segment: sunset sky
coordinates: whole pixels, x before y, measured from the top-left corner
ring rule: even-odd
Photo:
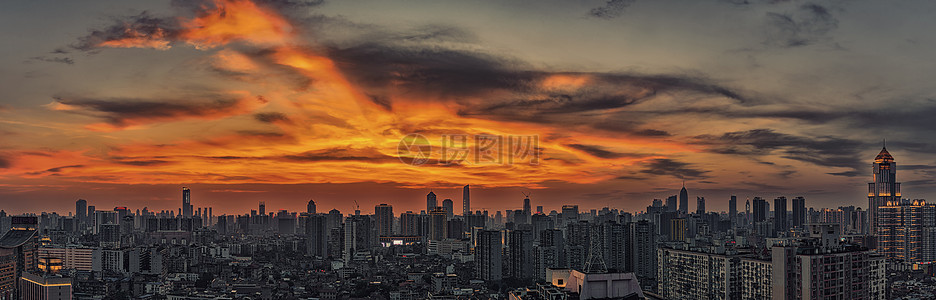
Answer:
[[[113,1],[2,1],[0,11],[0,207],[8,212],[73,211],[75,199],[82,198],[101,209],[122,206],[158,210],[179,208],[182,186],[190,187],[195,207],[214,207],[214,214],[243,213],[265,200],[269,209],[303,210],[309,198],[318,201],[320,210],[352,211],[355,199],[366,214],[378,203],[393,204],[395,213],[425,209],[425,194],[431,191],[460,205],[462,185],[472,185],[472,207],[492,210],[519,209],[525,192],[548,211],[570,203],[586,209],[608,206],[640,212],[654,199],[676,194],[684,180],[692,198],[706,196],[708,210],[726,210],[728,196],[751,197],[806,196],[808,207],[866,206],[870,165],[885,139],[898,164],[904,197],[925,198],[936,193],[936,68],[935,1],[639,1],[303,1],[297,0]],[[470,148],[474,136],[538,137],[538,163],[453,161],[439,155],[444,136],[466,136]],[[399,146],[408,133],[425,136],[430,154],[425,164],[411,165]]]

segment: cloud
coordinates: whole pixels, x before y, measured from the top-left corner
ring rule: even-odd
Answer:
[[[256,120],[265,123],[272,123],[281,122],[290,123],[291,121],[284,113],[276,112],[266,112],[264,113],[258,113],[254,115]]]
[[[694,143],[711,146],[706,150],[714,153],[750,156],[760,156],[772,154],[778,154],[784,158],[807,162],[822,166],[851,168],[857,170],[862,164],[857,149],[861,149],[867,146],[865,143],[836,137],[820,137],[816,138],[779,133],[771,129],[755,129],[746,131],[729,132],[721,135],[702,135],[694,137]]]
[[[244,97],[236,98],[231,95],[202,95],[187,99],[145,99],[111,98],[100,99],[88,98],[73,98],[55,97],[56,101],[47,105],[50,109],[90,115],[104,119],[107,123],[89,125],[89,129],[104,131],[120,130],[132,126],[143,125],[152,123],[190,119],[216,119],[234,115],[239,115],[266,104],[266,100],[261,97]]]
[[[170,48],[170,44],[177,36],[179,32],[174,20],[155,17],[144,11],[137,15],[118,18],[113,19],[114,24],[102,29],[91,30],[88,35],[79,38],[77,43],[70,46],[74,49],[84,51],[91,51],[101,47],[126,48],[151,48],[164,50]]]
[[[66,169],[81,168],[85,167],[83,166],[85,165],[66,165],[68,166],[63,166],[51,168],[47,169],[43,171],[29,172],[25,174],[29,175],[48,175],[55,176],[60,175],[61,172]]]
[[[115,163],[134,166],[157,166],[162,165],[171,164],[172,162],[164,160],[116,160]]]
[[[829,11],[826,7],[816,4],[808,3],[800,6],[794,11],[789,13],[781,13],[769,12],[766,14],[767,24],[767,40],[764,42],[768,45],[783,47],[796,47],[809,45],[829,38],[825,35],[830,31],[838,27],[838,21]]]
[[[644,155],[628,153],[623,153],[615,152],[604,149],[604,147],[596,145],[572,144],[567,144],[566,146],[577,149],[596,157],[600,158],[611,159],[625,157],[643,157]]]
[[[667,175],[682,179],[691,179],[708,178],[705,175],[708,171],[696,169],[691,167],[691,164],[669,159],[655,159],[650,161],[646,169],[639,171],[642,173],[657,175]]]
[[[0,168],[10,168],[11,164],[10,160],[6,157],[2,156],[0,156]]]
[[[630,5],[632,5],[637,0],[610,0],[603,6],[591,9],[587,15],[598,18],[609,19],[620,17]]]
[[[29,59],[35,61],[50,62],[57,63],[61,63],[69,65],[73,65],[75,63],[73,59],[69,57],[59,57],[39,56],[36,56]]]

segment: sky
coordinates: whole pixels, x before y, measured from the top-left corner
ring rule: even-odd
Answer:
[[[0,207],[10,213],[53,211],[68,214],[79,197],[100,208],[120,207],[178,210],[183,186],[190,187],[195,207],[212,207],[215,215],[243,213],[265,200],[268,210],[302,211],[310,198],[323,210],[372,212],[376,203],[392,204],[396,212],[425,210],[425,195],[431,191],[460,205],[462,185],[471,185],[473,209],[520,209],[525,192],[548,212],[570,203],[585,209],[608,207],[641,212],[654,199],[674,195],[684,183],[692,197],[705,196],[708,210],[725,211],[730,194],[744,199],[805,196],[809,207],[865,206],[872,161],[884,143],[896,159],[904,197],[925,198],[936,191],[936,86],[932,85],[936,1],[642,1],[334,1],[285,0],[99,1],[3,1],[0,5],[0,189]]]

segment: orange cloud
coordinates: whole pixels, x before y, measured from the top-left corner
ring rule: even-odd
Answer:
[[[292,37],[292,27],[287,20],[273,11],[260,7],[248,0],[215,0],[213,8],[204,7],[197,17],[190,20],[181,21],[182,29],[179,37],[189,43],[201,48],[210,48],[220,46],[233,41],[242,41],[258,45],[269,45],[282,44]]]

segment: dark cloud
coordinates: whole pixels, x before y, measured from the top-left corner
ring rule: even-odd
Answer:
[[[809,45],[828,38],[825,34],[838,27],[838,21],[829,11],[826,7],[816,4],[809,3],[799,6],[795,11],[788,13],[778,13],[770,12],[766,14],[767,22],[767,39],[765,43],[772,46],[787,47],[796,47]]]
[[[567,144],[566,146],[574,148],[580,150],[589,154],[596,157],[601,158],[611,159],[625,157],[643,157],[644,155],[629,153],[622,153],[606,150],[604,147],[595,145],[573,144]]]
[[[0,168],[9,168],[11,165],[11,163],[9,159],[3,156],[0,156]]]
[[[51,168],[47,169],[43,171],[29,172],[25,174],[32,175],[50,175],[54,176],[59,175],[60,172],[65,169],[76,168],[81,168],[85,166],[83,165],[66,165],[68,166],[63,166]]]
[[[169,18],[161,18],[150,15],[148,12],[144,11],[137,15],[132,16],[113,18],[113,24],[104,28],[91,30],[88,35],[79,38],[77,43],[71,45],[71,48],[81,51],[91,51],[95,50],[102,45],[110,42],[127,41],[133,41],[137,44],[170,42],[175,39],[179,31],[176,20]]]
[[[826,173],[826,174],[838,176],[853,177],[857,177],[865,175],[863,173],[853,170],[850,171],[836,172]]]
[[[162,160],[117,160],[119,161],[114,161],[115,163],[134,166],[154,166],[171,164],[173,162]]]
[[[746,131],[730,132],[719,135],[702,135],[694,137],[693,143],[706,145],[710,146],[708,151],[723,154],[730,154],[750,156],[758,156],[777,153],[782,157],[811,163],[822,166],[851,168],[856,170],[862,166],[862,161],[859,157],[858,149],[863,149],[868,146],[864,143],[835,137],[820,137],[816,138],[779,133],[769,129],[756,129]]]
[[[50,62],[57,63],[61,63],[70,65],[74,64],[74,60],[72,58],[68,57],[57,57],[41,56],[38,56],[30,58],[30,60],[35,61]]]
[[[630,5],[637,1],[635,0],[610,0],[603,6],[591,9],[587,15],[598,18],[609,19],[615,18],[621,16]]]
[[[258,121],[265,123],[270,123],[283,122],[290,123],[291,121],[284,113],[276,112],[266,112],[262,113],[258,113],[253,116]]]
[[[696,169],[690,166],[691,164],[669,159],[655,159],[650,161],[647,168],[639,172],[643,173],[657,175],[667,175],[682,179],[691,179],[708,178],[705,175],[708,171]]]
[[[137,122],[142,122],[154,120],[168,120],[207,117],[218,117],[241,113],[242,108],[248,100],[243,98],[239,99],[223,95],[207,95],[194,97],[191,99],[139,99],[117,98],[100,99],[84,98],[70,98],[56,97],[56,102],[81,109],[77,111],[69,110],[66,111],[87,114],[105,119],[107,123],[117,126],[125,126]],[[263,99],[257,98],[258,103],[264,103]]]

